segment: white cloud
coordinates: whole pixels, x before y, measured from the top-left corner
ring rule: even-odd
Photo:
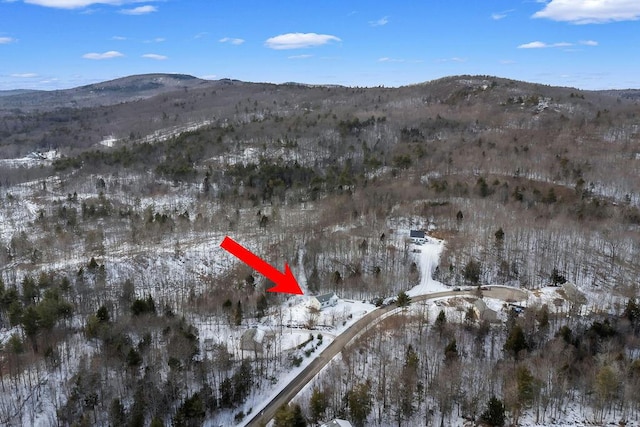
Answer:
[[[236,38],[224,37],[219,40],[220,43],[228,43],[234,45],[240,45],[244,43],[246,41],[245,40],[240,38]]]
[[[505,65],[509,65],[517,63],[513,60],[508,60],[508,59],[506,60],[500,60],[499,63]]]
[[[519,45],[518,48],[521,49],[534,49],[551,48],[555,48],[568,47],[573,46],[573,43],[563,42],[554,43],[550,44],[543,42],[537,41]]]
[[[121,53],[117,51],[106,51],[108,52],[100,53],[88,53],[83,55],[82,57],[86,59],[97,60],[111,59],[114,58],[121,57],[125,56]]]
[[[157,12],[158,9],[154,6],[150,5],[144,5],[146,6],[141,6],[130,9],[123,9],[119,11],[120,13],[128,15],[142,15]]]
[[[585,41],[580,41],[581,46],[582,45],[589,46],[598,46],[599,43],[597,41],[591,40],[583,40]]]
[[[499,12],[496,12],[491,14],[491,18],[494,20],[500,20],[506,18],[509,14],[515,10],[516,9],[512,9],[503,11]]]
[[[313,57],[313,55],[307,54],[304,54],[300,55],[293,55],[288,57],[288,59],[307,59]]]
[[[265,46],[269,48],[277,50],[294,49],[314,47],[324,45],[332,41],[339,42],[342,40],[334,35],[330,35],[311,33],[288,33],[269,38],[265,42]]]
[[[387,16],[386,16],[374,21],[369,21],[369,25],[374,27],[386,25],[389,21]]]
[[[9,76],[16,78],[32,78],[39,77],[39,75],[35,73],[14,73],[16,74],[12,74]]]
[[[405,62],[405,60],[403,59],[386,57],[382,57],[378,59],[378,62],[394,62],[396,63],[401,62]]]
[[[110,39],[114,40],[121,41],[127,40],[127,38],[122,36],[114,36]]]
[[[467,61],[467,58],[456,57],[453,57],[449,58],[437,59],[436,62],[441,62],[439,63],[447,62],[451,62],[462,63]]]
[[[84,8],[95,4],[110,5],[118,6],[129,3],[135,3],[140,1],[138,0],[24,0],[25,3],[48,7],[63,9],[73,9]]]
[[[402,63],[415,64],[424,63],[424,60],[420,59],[407,59],[401,58],[385,57],[382,57],[378,58],[377,62],[386,63]]]
[[[0,37],[0,44],[8,44],[12,43],[16,41],[17,40],[11,37]]]
[[[49,78],[51,79],[47,79],[39,81],[39,84],[48,84],[57,82],[60,80],[57,78]]]
[[[528,49],[541,48],[545,48],[549,46],[545,43],[538,41],[528,43],[519,45],[518,48],[521,49]]]
[[[544,8],[533,15],[534,18],[544,18],[556,21],[569,22],[576,24],[607,23],[607,22],[636,20],[640,19],[640,2],[637,0],[551,0],[545,4]]]
[[[142,57],[144,58],[158,60],[167,60],[168,58],[167,56],[158,54],[149,53],[147,54],[143,54]]]

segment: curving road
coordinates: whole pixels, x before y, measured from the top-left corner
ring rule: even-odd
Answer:
[[[383,316],[398,308],[396,305],[379,308],[365,315],[342,333],[306,367],[279,393],[266,405],[262,411],[258,412],[246,423],[246,427],[264,426],[273,418],[277,409],[292,400],[318,373],[324,367],[357,335],[367,327],[375,323]],[[515,288],[492,286],[490,290],[483,290],[483,296],[499,299],[506,301],[519,301],[527,298],[527,292]],[[465,295],[473,295],[474,290],[466,291],[444,291],[412,297],[411,302],[417,302],[450,296]]]

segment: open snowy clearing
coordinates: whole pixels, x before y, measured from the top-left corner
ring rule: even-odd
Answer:
[[[60,155],[57,150],[50,150],[42,152],[39,151],[31,153],[28,155],[20,158],[8,159],[0,159],[0,167],[5,166],[5,167],[18,168],[22,167],[26,168],[37,167],[43,165],[50,165],[52,161],[60,157]]]
[[[420,274],[420,283],[406,292],[410,296],[424,295],[435,292],[449,290],[449,288],[440,282],[433,279],[433,273],[438,265],[441,254],[444,248],[444,241],[431,237],[427,237],[426,243],[422,244],[411,244],[409,249],[416,259]]]

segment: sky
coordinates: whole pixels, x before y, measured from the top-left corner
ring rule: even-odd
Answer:
[[[228,78],[257,82],[327,84],[397,87],[459,74],[490,75],[546,84],[587,89],[640,88],[640,0],[364,0],[360,1],[334,0],[315,1],[217,0],[0,0],[0,90],[19,89],[63,89],[136,74],[151,73],[182,73],[208,79]]]

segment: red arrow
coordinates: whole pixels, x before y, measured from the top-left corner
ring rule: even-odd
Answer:
[[[277,285],[266,290],[267,292],[288,293],[293,294],[304,295],[289,267],[285,262],[285,272],[282,273],[262,259],[245,248],[229,237],[227,235],[220,245],[222,248],[238,258],[242,261],[262,274]]]

